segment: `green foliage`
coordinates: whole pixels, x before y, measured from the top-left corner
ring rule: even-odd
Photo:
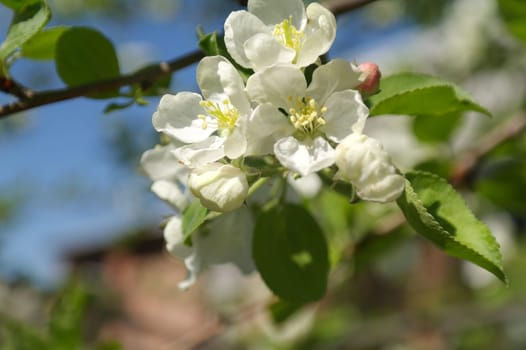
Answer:
[[[416,232],[427,238],[445,252],[455,257],[470,261],[491,272],[504,282],[507,282],[502,265],[502,259],[498,244],[487,227],[474,216],[461,197],[445,180],[433,174],[422,172],[413,172],[406,174],[406,191],[397,201],[408,222]]]
[[[509,32],[519,39],[526,43],[526,3],[522,0],[498,0],[498,3],[501,16]]]
[[[301,206],[290,204],[282,205],[278,205],[267,211],[262,212],[257,218],[253,242],[253,257],[261,276],[269,288],[282,299],[295,303],[302,303],[320,299],[326,292],[329,265],[327,244],[321,228],[308,211]]]
[[[86,349],[84,330],[86,313],[90,297],[84,285],[77,280],[73,279],[66,286],[62,292],[58,294],[51,309],[49,320],[46,328],[42,330],[26,325],[22,322],[11,318],[5,315],[0,314],[0,339],[3,339],[2,350],[63,350]],[[121,348],[117,343],[101,343],[96,345],[94,349],[99,349],[116,350]]]
[[[199,201],[195,200],[190,205],[183,214],[182,221],[183,236],[185,240],[190,237],[191,234],[201,225],[205,222],[208,211],[206,208],[201,205]]]
[[[472,100],[467,93],[457,86],[453,84],[424,74],[408,73],[401,73],[382,78],[380,86],[381,92],[370,98],[370,115],[373,116],[385,114],[398,114],[418,116],[432,116],[439,117],[467,111],[477,111],[489,116],[490,112]]]
[[[303,303],[298,303],[281,300],[279,300],[271,304],[270,304],[268,308],[273,321],[275,324],[279,324],[285,321],[297,311],[302,307]]]
[[[421,142],[434,143],[446,142],[450,137],[458,125],[461,119],[460,115],[455,112],[454,113],[441,115],[439,120],[430,116],[421,116],[412,120],[412,127],[413,133]]]
[[[16,49],[20,47],[39,32],[49,20],[51,15],[50,11],[47,5],[44,1],[29,1],[19,2],[20,6],[14,1],[10,1],[5,5],[11,5],[15,10],[13,19],[8,30],[6,38],[0,47],[0,76],[5,74],[6,68],[5,66],[7,58],[14,53]]]
[[[102,34],[96,30],[90,28],[80,27],[73,27],[63,33],[59,38],[56,44],[55,59],[56,69],[61,79],[69,86],[76,86],[93,82],[106,80],[117,77],[120,73],[119,64],[115,50],[112,43]],[[118,89],[88,96],[94,98],[105,98],[119,95]]]
[[[38,60],[52,60],[55,56],[55,50],[56,44],[61,35],[69,28],[65,26],[58,26],[53,28],[43,29],[27,41],[21,48],[21,56],[26,58]]]
[[[496,161],[481,170],[481,175],[477,180],[475,186],[478,193],[487,198],[500,207],[520,215],[526,215],[526,208],[524,196],[526,192],[526,161],[523,159],[505,159]]]

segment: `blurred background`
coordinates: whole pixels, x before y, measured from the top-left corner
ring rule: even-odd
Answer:
[[[149,105],[104,113],[108,101],[81,98],[45,106],[0,120],[0,349],[477,349],[526,349],[526,281],[522,274],[526,265],[525,219],[526,169],[525,105],[526,101],[526,5],[520,0],[381,0],[339,16],[337,38],[328,56],[378,63],[384,76],[401,71],[428,73],[461,85],[494,114],[492,119],[473,113],[456,115],[437,125],[436,121],[399,116],[376,117],[369,120],[366,132],[381,140],[401,170],[416,168],[434,171],[454,183],[479,218],[487,224],[500,242],[511,286],[505,286],[488,273],[472,265],[448,257],[406,227],[397,207],[363,203],[349,205],[347,199],[329,191],[303,199],[330,234],[332,267],[328,294],[322,301],[297,310],[284,310],[282,319],[272,321],[268,309],[279,307],[257,275],[244,277],[231,265],[210,269],[189,292],[181,292],[176,285],[186,275],[183,263],[165,253],[159,223],[173,212],[149,191],[150,181],[138,171],[140,155],[159,141],[150,121],[160,97],[151,98]],[[102,31],[117,47],[122,73],[130,72],[149,63],[178,57],[197,48],[196,28],[201,25],[205,32],[220,31],[227,14],[243,7],[235,0],[48,0],[53,14],[50,25],[86,25]],[[18,60],[12,68],[13,77],[38,91],[62,86],[52,62]],[[196,90],[195,65],[173,74],[169,91]],[[12,12],[0,6],[0,34],[7,31]],[[8,96],[0,95],[1,105],[12,100]]]

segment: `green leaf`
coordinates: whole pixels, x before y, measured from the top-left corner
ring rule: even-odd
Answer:
[[[83,27],[73,27],[63,33],[59,38],[56,44],[55,57],[55,62],[57,71],[62,80],[69,86],[76,86],[117,77],[120,73],[118,59],[114,48],[111,42],[102,34],[96,30]],[[119,94],[118,88],[112,90],[88,96],[94,98],[104,98],[116,96]]]
[[[104,108],[103,113],[108,114],[112,112],[122,110],[130,107],[134,105],[135,104],[135,100],[131,99],[131,100],[121,103],[114,102],[110,103]]]
[[[430,240],[445,252],[455,257],[470,261],[489,271],[503,281],[507,283],[506,277],[503,271],[501,255],[498,244],[487,227],[474,216],[461,197],[445,180],[433,174],[422,172],[411,172],[406,175],[406,188],[404,193],[397,202],[407,220],[414,230]]]
[[[306,209],[297,205],[288,204],[283,206],[277,206],[259,215],[256,221],[253,243],[253,256],[257,267],[263,279],[269,288],[280,298],[293,303],[302,303],[320,299],[325,294],[327,283],[329,267],[327,243],[321,229],[318,224]]]
[[[522,0],[499,0],[498,3],[501,16],[507,28],[510,32],[514,36],[526,43],[526,3]]]
[[[476,111],[490,116],[490,112],[472,100],[469,94],[454,84],[426,75],[414,73],[401,73],[381,79],[380,87],[381,91],[369,99],[371,116],[386,114],[398,114],[418,116],[435,116],[435,117],[468,111]]]
[[[194,200],[185,211],[183,215],[182,222],[183,235],[185,242],[196,229],[206,221],[206,217],[208,212],[208,209],[201,205],[198,200]]]
[[[41,1],[27,4],[25,1],[23,6],[21,6],[15,9],[14,16],[4,41],[0,47],[0,63],[3,65],[7,57],[8,57],[18,48],[39,32],[49,20],[51,15],[48,7],[45,2]]]
[[[291,302],[283,300],[279,300],[271,304],[270,304],[268,308],[273,321],[276,325],[282,323],[299,310],[305,304],[299,303]]]
[[[526,215],[526,208],[524,196],[526,192],[526,160],[518,158],[502,159],[493,162],[481,168],[479,173],[480,177],[476,179],[475,186],[477,192],[497,205],[511,212],[521,215]]]
[[[443,114],[439,120],[431,116],[421,116],[413,119],[412,124],[413,133],[421,142],[435,143],[446,142],[458,125],[460,120],[458,113]]]
[[[12,8],[10,9],[16,10],[40,1],[42,0],[0,0],[0,3],[7,7]]]
[[[21,55],[26,58],[38,60],[49,60],[54,59],[55,55],[55,47],[57,42],[60,37],[69,27],[63,26],[58,26],[48,29],[44,29],[36,34],[23,45],[21,49]]]

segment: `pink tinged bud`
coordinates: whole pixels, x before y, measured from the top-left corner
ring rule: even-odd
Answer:
[[[359,65],[359,69],[364,73],[365,79],[357,88],[362,94],[365,97],[373,95],[379,92],[379,87],[380,83],[381,73],[377,64],[370,62],[366,62]]]

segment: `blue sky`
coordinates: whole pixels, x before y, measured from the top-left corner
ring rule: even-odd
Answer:
[[[153,145],[151,118],[159,99],[151,99],[151,104],[145,107],[135,107],[107,115],[101,113],[108,102],[81,98],[47,106],[28,112],[24,127],[11,131],[0,131],[0,193],[21,197],[23,201],[13,220],[7,223],[0,222],[0,275],[8,279],[23,275],[42,287],[50,287],[61,280],[67,268],[61,261],[62,252],[73,248],[79,249],[112,241],[128,230],[140,226],[156,226],[170,211],[148,191],[149,181],[138,174],[134,164],[130,167],[117,162],[111,139],[116,126],[124,126],[132,131],[132,135],[145,150]],[[181,1],[181,6],[173,17],[156,21],[150,16],[140,16],[124,22],[89,15],[73,20],[55,16],[50,25],[84,25],[97,28],[113,41],[118,50],[127,52],[123,66],[130,66],[149,60],[154,62],[179,56],[196,48],[195,28],[203,24],[205,31],[220,30],[229,11],[236,8],[236,1],[231,1],[222,11],[205,11],[206,1]],[[359,48],[384,39],[404,28],[390,27],[372,31],[364,25],[363,17],[359,11],[339,19],[339,29],[332,56],[337,55],[344,50],[358,53]],[[13,66],[13,76],[23,81],[33,82],[37,88],[61,87],[61,83],[55,75],[53,64],[21,60]],[[174,74],[172,89],[177,90],[196,90],[194,66]],[[6,9],[0,7],[0,33],[4,34],[10,15]],[[0,103],[6,102],[5,97],[0,97]]]

